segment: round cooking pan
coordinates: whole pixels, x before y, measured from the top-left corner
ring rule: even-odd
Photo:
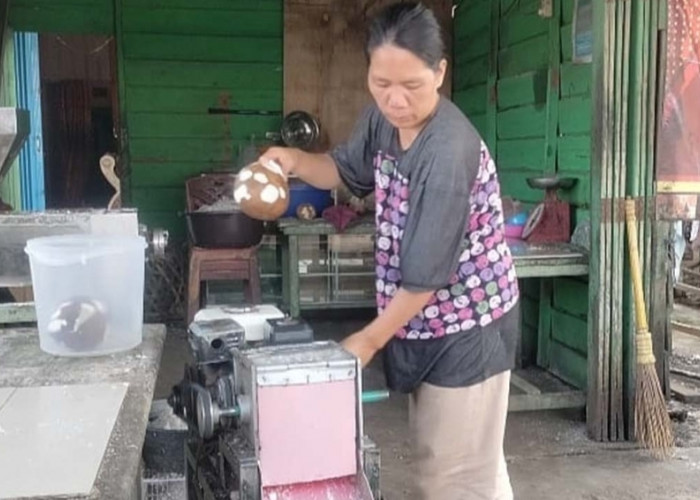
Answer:
[[[187,227],[190,238],[195,246],[210,248],[245,248],[258,245],[262,240],[264,229],[264,222],[251,218],[237,208],[224,211],[202,211],[186,212]]]

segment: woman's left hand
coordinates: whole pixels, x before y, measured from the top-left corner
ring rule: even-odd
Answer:
[[[373,341],[370,335],[364,331],[360,331],[349,336],[341,342],[342,346],[351,353],[360,359],[361,364],[363,368],[368,365],[379,350],[379,348]]]

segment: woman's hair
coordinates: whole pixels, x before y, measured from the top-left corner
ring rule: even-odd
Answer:
[[[370,24],[366,49],[368,60],[374,50],[386,44],[390,44],[409,51],[422,60],[431,68],[436,69],[444,56],[444,45],[440,26],[432,11],[420,2],[402,2],[385,7],[374,19]]]

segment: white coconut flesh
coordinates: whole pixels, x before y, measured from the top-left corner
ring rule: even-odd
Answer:
[[[237,203],[241,203],[244,200],[249,200],[253,197],[250,193],[246,184],[242,184],[235,189],[234,194],[234,198]]]
[[[280,196],[279,191],[277,187],[273,185],[268,185],[260,192],[260,199],[264,202],[270,204],[275,203]]]
[[[276,162],[270,160],[264,163],[261,163],[264,167],[273,172],[283,177],[285,177],[284,171],[282,169],[280,165]]]
[[[279,187],[279,194],[281,199],[286,199],[286,191],[281,187]]]
[[[269,180],[267,176],[264,173],[260,172],[256,172],[253,177],[256,181],[262,184],[268,184]]]
[[[238,176],[239,180],[244,182],[251,178],[253,175],[252,171],[249,169],[245,168],[243,169],[242,169]]]

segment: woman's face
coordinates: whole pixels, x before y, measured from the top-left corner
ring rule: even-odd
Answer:
[[[384,116],[398,129],[411,129],[421,127],[434,110],[439,98],[438,92],[443,82],[447,63],[442,59],[437,70],[431,68],[422,60],[411,52],[390,44],[385,44],[375,49],[371,55],[368,76],[369,90]]]

